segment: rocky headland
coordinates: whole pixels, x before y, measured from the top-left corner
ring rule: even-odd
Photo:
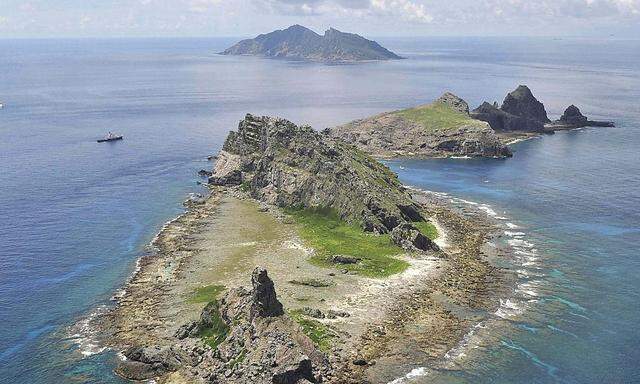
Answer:
[[[380,158],[405,157],[440,157],[459,156],[482,157],[510,157],[512,153],[508,147],[502,143],[489,124],[475,119],[470,115],[468,104],[462,99],[448,91],[433,103],[403,110],[384,113],[326,130],[329,135],[351,143],[363,151]]]
[[[283,30],[277,30],[270,33],[260,35],[252,39],[243,40],[222,52],[223,55],[251,55],[278,58],[327,62],[342,62],[401,59],[401,57],[383,47],[376,42],[355,34],[347,33],[331,28],[321,35],[301,25],[294,25]]]
[[[386,383],[418,366],[445,367],[447,352],[456,347],[469,329],[499,305],[498,295],[509,294],[509,274],[489,262],[498,250],[488,246],[498,228],[480,212],[456,209],[430,195],[403,187],[389,169],[343,141],[282,119],[247,115],[228,137],[209,177],[211,196],[189,199],[186,213],[166,225],[154,242],[154,251],[139,262],[139,269],[117,299],[116,307],[94,321],[104,336],[99,343],[122,353],[115,373],[132,380],[154,380],[159,383]]]

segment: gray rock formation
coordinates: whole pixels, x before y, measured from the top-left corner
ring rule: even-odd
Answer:
[[[451,107],[451,109],[466,115],[469,115],[469,107],[466,101],[454,94],[450,92],[445,92],[440,98],[436,100],[436,102],[442,103]]]
[[[329,130],[331,136],[340,138],[355,145],[362,150],[374,156],[386,158],[395,157],[443,157],[450,156],[511,157],[511,151],[498,138],[488,124],[480,122],[469,117],[468,105],[465,101],[451,93],[447,92],[432,104],[417,107],[405,110],[385,113],[349,123]]]
[[[252,311],[253,316],[267,317],[280,316],[284,314],[283,307],[281,303],[277,299],[273,281],[269,278],[265,269],[257,268],[253,271],[252,278],[252,284],[253,288],[252,293],[252,298],[253,302]]]
[[[544,129],[544,123],[523,117],[518,116],[508,113],[497,107],[487,102],[485,102],[471,112],[471,116],[476,119],[487,122],[496,132],[508,132],[512,131],[535,132],[542,132]]]
[[[492,104],[485,102],[477,108],[472,111],[471,116],[476,119],[488,122],[491,127],[498,132],[520,131],[527,132],[540,132],[544,131],[544,124],[549,122],[546,111],[543,104],[536,99],[528,87],[524,85],[520,85],[517,89],[509,93],[505,98],[501,107],[497,108],[497,103]]]
[[[368,40],[356,34],[344,33],[332,28],[328,30],[322,36],[307,28],[299,25],[294,25],[284,30],[279,30],[257,36],[256,38],[243,40],[220,53],[226,55],[256,55],[269,57],[330,62],[370,60],[378,60],[401,59],[398,55],[384,48],[374,41]]]
[[[552,123],[545,126],[548,130],[555,130],[572,129],[590,126],[595,127],[611,127],[615,126],[614,122],[606,121],[592,121],[582,114],[578,107],[574,105],[570,105],[565,111],[559,120],[553,121]]]
[[[285,207],[331,208],[346,221],[358,224],[366,231],[381,233],[386,233],[401,224],[424,220],[419,207],[389,169],[356,148],[339,140],[317,133],[309,126],[298,126],[284,119],[248,115],[239,124],[238,131],[229,133],[218,160],[224,162],[224,167],[216,165],[212,178],[223,177],[217,172],[240,172],[243,183],[254,198],[267,203]],[[235,164],[235,169],[229,170],[230,163]]]
[[[564,112],[562,116],[560,117],[559,121],[565,124],[580,126],[585,126],[588,121],[587,117],[580,112],[579,108],[574,105],[570,105]]]
[[[501,108],[503,111],[513,115],[545,123],[550,122],[543,104],[536,99],[529,88],[525,85],[521,85],[507,95],[504,100]]]
[[[401,224],[394,228],[391,233],[391,237],[396,244],[400,244],[404,249],[425,250],[431,249],[433,250],[437,250],[437,246],[429,239],[418,230],[412,226],[407,224]]]
[[[127,359],[119,364],[116,371],[119,375],[132,380],[145,380],[162,376],[170,372],[178,371],[201,381],[222,384],[238,384],[243,383],[274,384],[318,383],[330,369],[327,358],[301,330],[299,326],[284,313],[282,305],[277,299],[273,282],[263,268],[256,268],[252,275],[252,289],[239,288],[228,291],[217,303],[213,302],[205,307],[198,322],[190,323],[181,328],[190,330],[186,336],[167,346],[132,347],[124,353]],[[213,349],[205,345],[200,339],[201,332],[221,320],[229,330],[223,340]]]

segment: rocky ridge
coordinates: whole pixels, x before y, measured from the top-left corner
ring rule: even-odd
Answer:
[[[419,206],[413,202],[410,195],[390,170],[358,149],[342,141],[317,132],[308,126],[298,126],[284,119],[268,117],[258,117],[248,114],[239,124],[237,132],[230,132],[218,157],[209,183],[213,185],[239,185],[257,200],[282,207],[327,208],[335,211],[343,220],[360,225],[365,231],[377,233],[389,233],[396,243],[411,251],[423,251],[437,249],[436,245],[418,231],[411,223],[425,220]]]
[[[346,33],[331,28],[322,35],[300,25],[294,25],[286,29],[274,31],[267,34],[262,34],[252,39],[243,40],[222,52],[223,55],[254,55],[270,57],[329,62],[402,59],[401,57],[381,46],[377,42],[366,39],[356,34]]]
[[[320,382],[330,367],[326,357],[301,330],[297,323],[287,316],[277,298],[273,283],[264,269],[256,267],[251,276],[252,289],[237,288],[230,291],[217,301],[210,302],[203,310],[199,321],[186,324],[180,328],[172,345],[156,346],[135,346],[124,352],[126,359],[120,362],[115,371],[120,375],[131,380],[144,380],[169,374],[188,382],[205,382],[214,383],[299,384]],[[208,348],[200,338],[213,332],[221,334],[214,348]]]
[[[511,157],[511,151],[498,138],[488,124],[470,118],[468,104],[462,99],[447,91],[434,103],[405,110],[385,113],[348,123],[328,130],[330,135],[352,143],[360,149],[374,156],[383,158],[398,157],[436,157],[459,156],[484,157]]]

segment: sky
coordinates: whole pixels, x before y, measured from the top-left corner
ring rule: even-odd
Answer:
[[[296,24],[304,25],[321,33],[331,27],[368,36],[580,36],[594,37],[640,38],[640,0],[384,0],[2,0],[0,8],[0,38],[25,37],[109,37],[222,36],[247,37]]]

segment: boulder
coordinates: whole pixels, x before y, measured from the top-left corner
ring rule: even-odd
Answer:
[[[208,178],[208,182],[210,185],[223,186],[229,186],[240,185],[242,182],[242,174],[240,170],[233,170],[221,176],[215,175]]]
[[[312,361],[306,355],[297,353],[295,353],[298,351],[288,350],[276,357],[276,366],[272,378],[272,384],[297,384],[302,380],[306,380],[310,382],[316,382],[313,373]]]
[[[180,359],[172,348],[168,346],[161,347],[159,346],[150,346],[148,347],[136,346],[130,348],[123,352],[126,360],[120,362],[116,368],[116,372],[120,375],[128,379],[135,380],[146,380],[177,370],[181,365]]]
[[[341,264],[354,264],[358,263],[361,259],[361,258],[343,255],[335,255],[331,257],[331,261],[334,263]]]
[[[438,250],[437,245],[424,235],[410,223],[404,223],[399,225],[392,230],[391,235],[393,241],[404,249],[410,251],[423,251]]]

